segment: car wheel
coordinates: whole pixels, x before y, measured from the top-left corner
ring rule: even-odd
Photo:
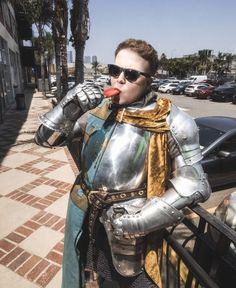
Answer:
[[[180,91],[180,95],[183,95],[184,94],[183,91]]]
[[[170,90],[167,90],[166,93],[170,93]]]

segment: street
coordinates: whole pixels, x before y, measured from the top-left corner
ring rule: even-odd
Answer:
[[[181,108],[195,118],[197,117],[212,116],[221,116],[236,117],[236,105],[235,105],[230,102],[225,102],[227,103],[221,102],[215,102],[208,100],[202,99],[198,99],[183,95],[176,95],[157,93],[160,95],[158,96],[166,97],[172,100],[172,102]]]
[[[158,93],[159,96],[168,98],[172,100],[172,102],[189,114],[194,118],[198,117],[211,116],[221,116],[236,117],[236,105],[232,104],[229,102],[227,103],[213,102],[209,100],[205,100],[188,97],[184,95],[177,95]],[[234,191],[236,191],[236,187],[232,187],[230,188],[226,188],[218,190],[213,192],[209,200],[201,205],[210,212],[214,212],[215,209],[218,205],[223,199],[224,197],[228,195]]]

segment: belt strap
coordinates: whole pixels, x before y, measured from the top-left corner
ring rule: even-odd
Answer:
[[[134,190],[126,191],[113,192],[103,191],[90,191],[88,195],[88,199],[91,206],[89,212],[89,235],[92,239],[93,235],[94,225],[100,211],[105,208],[112,205],[113,204],[118,202],[130,200],[136,198],[146,198],[146,190],[144,189],[132,189]]]
[[[87,210],[87,200],[90,204],[89,215],[89,235],[92,240],[94,225],[100,211],[105,208],[115,203],[129,200],[137,198],[146,198],[147,192],[145,187],[136,189],[124,190],[120,191],[114,190],[109,190],[105,188],[96,191],[90,190],[84,181],[80,177],[79,184],[75,185],[74,186],[71,192],[71,198],[75,205],[85,211]],[[77,195],[77,190],[81,187],[84,193],[83,195]]]

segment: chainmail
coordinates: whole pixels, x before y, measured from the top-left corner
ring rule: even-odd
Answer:
[[[158,288],[154,282],[150,278],[145,271],[136,276],[132,277],[124,277],[117,272],[113,266],[111,253],[105,230],[103,226],[97,218],[95,225],[96,228],[94,232],[94,241],[89,240],[88,237],[87,221],[85,221],[84,226],[84,232],[81,240],[79,241],[85,246],[85,243],[88,243],[86,248],[82,246],[81,260],[83,264],[85,271],[94,271],[102,278],[113,283],[112,287],[127,288],[141,288],[145,287],[154,288]]]

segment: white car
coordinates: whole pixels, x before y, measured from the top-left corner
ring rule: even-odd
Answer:
[[[158,91],[162,92],[163,93],[170,93],[172,89],[173,89],[179,85],[176,83],[165,83],[167,84],[163,84],[159,87]]]
[[[105,86],[109,84],[110,84],[110,76],[108,75],[101,75],[101,76],[97,78],[94,82],[96,85]]]
[[[184,94],[188,96],[193,96],[193,95],[197,89],[200,89],[204,87],[212,87],[212,85],[206,83],[203,83],[199,84],[192,84],[187,86],[184,91]]]

